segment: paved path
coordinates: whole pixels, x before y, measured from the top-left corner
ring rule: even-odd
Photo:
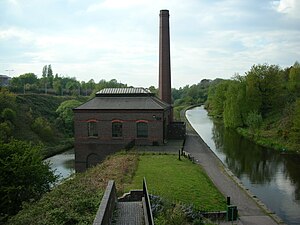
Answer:
[[[144,223],[144,216],[143,211],[142,202],[118,202],[116,208],[116,214],[114,219],[116,222],[112,224],[121,225],[143,225]]]
[[[268,212],[269,216],[264,209],[264,205],[259,200],[255,201],[250,197],[251,193],[244,190],[239,182],[240,182],[222,163],[217,157],[210,149],[205,143],[199,135],[191,128],[188,128],[187,135],[184,150],[190,153],[195,158],[196,162],[202,166],[208,175],[215,185],[221,192],[225,196],[231,196],[231,204],[237,205],[239,213],[239,220],[233,224],[246,225],[269,225],[284,224],[275,214]],[[229,223],[223,223],[226,224],[232,224],[231,222]]]

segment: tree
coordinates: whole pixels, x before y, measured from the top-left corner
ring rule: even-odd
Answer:
[[[228,127],[236,128],[242,126],[243,126],[243,116],[244,112],[243,110],[245,107],[245,84],[244,82],[240,82],[236,80],[232,80],[234,81],[229,82],[228,88],[225,94],[226,100],[225,100],[223,116],[225,126]]]
[[[80,101],[74,100],[68,100],[63,102],[62,102],[56,111],[59,115],[59,117],[62,121],[64,125],[64,126],[68,132],[73,133],[74,129],[73,124],[73,111],[72,109],[82,104]]]
[[[54,175],[50,168],[49,163],[43,161],[41,154],[41,147],[30,144],[23,141],[13,140],[11,142],[0,144],[0,175],[0,208],[1,216],[0,221],[8,215],[15,215],[21,208],[22,202],[37,200],[53,186],[57,180],[57,176]]]
[[[54,78],[52,69],[51,65],[52,64],[48,65],[47,72],[47,79],[49,83],[49,87],[52,88],[53,86],[53,80]]]
[[[5,108],[9,108],[14,109],[16,108],[16,95],[10,92],[6,89],[5,88],[1,88],[0,91],[0,114]]]
[[[16,112],[10,108],[6,108],[2,111],[1,115],[3,120],[10,121],[11,123],[15,123],[14,122],[16,118]]]
[[[39,118],[36,118],[31,126],[32,130],[42,139],[46,141],[51,141],[53,138],[53,131],[51,127],[49,122],[45,119],[41,117],[37,117]]]
[[[262,65],[254,65],[249,72],[246,73],[246,92],[248,104],[252,106],[252,111],[256,111],[261,113],[263,117],[268,113],[273,110],[277,107],[279,108],[283,105],[283,101],[281,97],[282,89],[280,71],[279,67],[276,65],[272,65],[264,64]]]
[[[292,119],[293,123],[292,130],[292,134],[294,141],[300,143],[300,98],[298,98],[295,103],[294,110],[293,121]]]
[[[211,115],[222,118],[223,116],[224,106],[226,98],[226,96],[225,94],[227,90],[229,82],[228,80],[221,80],[223,81],[218,81],[209,87],[209,96],[208,100],[209,102],[208,106],[211,111]]]
[[[262,117],[261,114],[258,113],[254,111],[253,111],[249,113],[247,118],[246,121],[247,126],[249,127],[252,133],[254,133],[256,129],[260,128],[261,125],[263,120],[262,121]]]
[[[295,62],[295,63],[291,68],[289,73],[288,88],[290,92],[291,92],[293,96],[298,97],[300,96],[300,64],[297,62]]]
[[[57,78],[55,77],[53,81],[53,89],[55,90],[56,94],[61,95],[63,95],[63,91],[62,80],[61,78]]]
[[[45,78],[47,77],[48,69],[47,65],[46,64],[43,68],[42,73],[42,77]]]

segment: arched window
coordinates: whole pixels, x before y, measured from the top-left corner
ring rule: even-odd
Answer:
[[[112,124],[112,137],[115,138],[119,138],[123,136],[122,131],[122,122],[118,121],[113,121]]]
[[[88,127],[87,126],[88,130],[88,136],[91,137],[97,137],[98,135],[97,125],[97,121],[93,120],[89,120],[91,121],[88,121],[87,125]]]
[[[137,124],[137,138],[147,138],[148,136],[148,123],[145,121],[138,121]]]

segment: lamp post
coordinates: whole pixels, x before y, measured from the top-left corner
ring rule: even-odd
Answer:
[[[10,77],[11,72],[15,71],[12,69],[8,69],[4,71],[8,71]]]

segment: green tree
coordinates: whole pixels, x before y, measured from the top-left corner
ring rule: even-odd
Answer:
[[[45,119],[41,117],[37,117],[39,118],[36,118],[31,126],[32,130],[42,139],[46,141],[51,141],[53,138],[53,131],[49,122]]]
[[[13,127],[12,123],[8,121],[3,121],[5,122],[0,123],[0,145],[4,142],[6,142],[12,137]]]
[[[292,130],[292,135],[295,142],[300,143],[300,98],[298,98],[295,103],[294,110],[293,118],[292,119],[293,123]]]
[[[259,112],[264,116],[271,111],[276,109],[282,107],[283,103],[283,99],[281,98],[282,90],[280,71],[279,67],[276,65],[272,65],[264,64],[262,65],[254,65],[249,72],[246,73],[246,93],[248,105],[251,105],[253,111]]]
[[[225,96],[228,87],[229,81],[227,80],[223,80],[215,83],[210,86],[209,91],[208,106],[210,110],[211,115],[221,118],[223,117],[224,106],[226,98],[226,94]]]
[[[58,113],[59,117],[60,120],[62,121],[65,128],[69,133],[73,133],[74,129],[73,124],[73,109],[83,103],[79,102],[81,101],[73,100],[68,100],[63,102],[62,102],[56,111]]]
[[[37,200],[53,186],[57,179],[57,178],[52,172],[48,163],[42,160],[41,151],[41,147],[31,145],[23,141],[13,140],[11,142],[0,144],[0,153],[1,157],[0,160],[0,203],[1,221],[3,222],[7,216],[16,214],[21,208],[22,202]]]
[[[225,94],[226,100],[225,100],[223,117],[224,121],[224,125],[227,127],[237,128],[238,127],[243,126],[244,122],[244,118],[245,102],[245,82],[241,82],[236,80],[234,80],[230,82],[229,81],[228,88]]]
[[[1,115],[3,120],[10,121],[11,123],[15,123],[14,122],[16,118],[16,112],[10,108],[6,108],[2,111]]]
[[[9,108],[14,109],[16,108],[16,95],[10,92],[5,88],[1,88],[0,91],[0,114],[5,108]]]
[[[261,114],[258,113],[254,111],[253,111],[249,113],[247,118],[246,121],[247,126],[249,127],[252,133],[253,133],[258,129],[259,129],[261,125],[263,120],[262,121],[262,117]]]
[[[294,97],[299,97],[300,95],[300,64],[297,62],[295,62],[295,63],[291,68],[289,72],[288,88],[290,92],[291,92]]]
[[[53,86],[53,80],[54,78],[52,69],[51,65],[52,64],[48,65],[47,72],[47,78],[49,85],[50,88],[54,87]]]
[[[63,95],[63,91],[62,80],[61,78],[57,78],[55,77],[53,81],[53,89],[54,89],[56,94],[61,95]]]

